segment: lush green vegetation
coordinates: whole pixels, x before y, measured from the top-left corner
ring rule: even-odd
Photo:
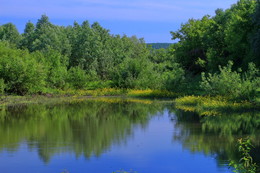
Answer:
[[[171,43],[147,43],[147,45],[152,47],[154,49],[162,49],[162,48],[166,49],[171,45],[173,44]]]
[[[260,110],[259,106],[257,106],[247,101],[239,102],[232,102],[230,101],[226,98],[222,97],[213,97],[193,96],[187,96],[179,98],[175,99],[176,108],[186,111],[191,112],[196,112],[201,115],[220,115],[232,113],[243,113],[250,112],[254,111],[259,113],[260,111]]]
[[[251,143],[250,139],[242,139],[242,138],[238,140],[238,144],[239,144],[238,150],[240,151],[242,156],[240,160],[240,163],[236,163],[233,161],[229,162],[231,163],[229,164],[235,168],[234,172],[237,173],[256,173],[257,171],[257,165],[258,164],[254,163],[252,156],[250,154],[251,148],[254,146]]]
[[[90,24],[87,20],[81,24],[75,23],[71,26],[58,26],[51,23],[45,14],[35,24],[28,22],[25,27],[24,33],[20,34],[11,22],[0,26],[0,94],[16,94],[20,95],[54,93],[76,93],[77,91],[99,89],[105,88],[136,89],[164,90],[166,94],[169,91],[183,95],[200,95],[221,96],[231,100],[241,101],[246,100],[259,103],[260,81],[259,77],[260,53],[260,25],[259,20],[260,8],[259,1],[253,0],[240,0],[226,10],[217,9],[214,16],[207,15],[199,19],[191,19],[182,25],[178,31],[171,32],[173,40],[178,39],[178,43],[172,44],[166,49],[154,49],[145,43],[143,39],[139,39],[134,36],[130,37],[126,36],[113,35],[97,23]]]

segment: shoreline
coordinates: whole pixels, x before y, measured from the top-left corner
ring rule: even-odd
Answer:
[[[110,89],[100,89],[98,90],[82,90],[70,92],[63,91],[62,93],[49,93],[36,95],[32,95],[18,96],[10,95],[0,96],[0,107],[21,105],[32,104],[44,104],[69,103],[82,101],[91,99],[97,101],[118,102],[123,100],[133,102],[150,104],[156,101],[168,101],[173,103],[176,108],[184,111],[195,112],[201,115],[220,115],[224,113],[234,113],[256,112],[260,112],[260,104],[247,101],[238,102],[229,100],[223,97],[215,96],[217,97],[203,96],[184,96],[184,95],[167,91],[153,90],[132,90]]]

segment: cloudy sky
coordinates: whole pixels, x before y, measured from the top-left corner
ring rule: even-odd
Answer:
[[[49,16],[51,22],[58,25],[71,25],[74,21],[78,21],[80,23],[85,20],[89,20],[91,23],[97,21],[104,27],[110,30],[112,34],[120,34],[135,35],[139,37],[143,37],[147,43],[152,42],[172,42],[171,39],[170,31],[175,31],[180,27],[181,23],[185,23],[190,18],[199,18],[206,14],[214,15],[214,11],[218,8],[226,9],[231,5],[237,2],[237,0],[166,0],[1,0],[0,11],[0,25],[9,22],[14,23],[22,33],[26,22],[31,21],[36,23],[43,13]]]

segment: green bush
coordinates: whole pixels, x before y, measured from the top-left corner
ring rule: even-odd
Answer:
[[[41,52],[39,52],[40,56],[38,59],[39,62],[44,65],[45,69],[45,73],[47,74],[46,82],[47,86],[51,88],[64,89],[66,85],[67,71],[67,57],[62,55],[57,51],[52,49],[48,49],[48,50]]]
[[[146,88],[154,89],[158,89],[161,85],[160,78],[159,80],[160,75],[154,70],[154,66],[147,57],[142,57],[138,59],[130,58],[126,58],[118,67],[114,72],[113,77],[113,83],[115,87],[133,89],[148,89]]]
[[[68,74],[67,80],[70,86],[76,89],[83,89],[86,85],[86,84],[88,77],[86,74],[86,73],[81,67],[77,66],[75,67],[73,67],[69,69]]]
[[[40,92],[44,86],[45,84],[45,74],[42,65],[38,63],[34,57],[26,51],[16,49],[12,49],[1,43],[0,44],[0,78],[2,78],[5,82],[6,87],[6,91],[10,93],[14,93],[22,95],[29,93],[33,93]]]
[[[113,81],[109,80],[105,81],[97,80],[95,81],[88,81],[86,85],[86,89],[95,90],[93,89],[98,89],[111,88],[112,84],[113,86]]]
[[[4,94],[4,91],[6,87],[3,79],[1,77],[0,82],[0,94]]]
[[[163,74],[163,78],[165,78],[165,85],[167,90],[178,91],[180,91],[183,86],[185,78],[185,73],[184,69],[183,69],[179,66],[180,65],[176,63],[172,65],[173,70],[172,71],[164,72]]]
[[[255,99],[257,91],[260,85],[259,71],[252,62],[248,66],[248,71],[243,74],[241,72],[233,71],[232,72],[232,68],[233,62],[229,61],[227,66],[223,67],[219,66],[220,73],[213,73],[215,74],[208,73],[208,76],[204,73],[202,73],[202,81],[200,85],[201,89],[202,89],[209,95],[219,95],[228,97],[232,99],[251,100]]]

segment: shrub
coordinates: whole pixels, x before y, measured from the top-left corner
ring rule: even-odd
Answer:
[[[254,99],[256,95],[257,89],[260,85],[259,71],[252,62],[249,64],[248,71],[243,74],[239,72],[235,71],[232,71],[232,68],[233,62],[229,61],[227,66],[223,67],[219,66],[220,73],[216,73],[212,74],[210,72],[207,76],[205,73],[202,73],[202,81],[200,84],[200,86],[207,94],[212,95],[219,95],[228,97],[232,99],[250,100]]]
[[[4,94],[4,91],[6,87],[3,79],[1,77],[0,82],[0,94]]]
[[[172,71],[164,72],[163,76],[164,76],[166,82],[165,83],[166,89],[169,90],[176,91],[180,91],[182,88],[184,84],[185,78],[185,73],[184,69],[179,66],[180,65],[176,63],[172,66],[173,70]]]
[[[47,84],[48,87],[55,88],[64,89],[66,85],[67,71],[67,57],[62,55],[58,52],[56,50],[48,49],[48,50],[41,52],[40,53],[41,57],[39,58],[38,58],[40,63],[44,65],[47,76],[46,80]]]
[[[68,74],[67,80],[70,86],[76,89],[83,89],[86,85],[86,83],[88,78],[85,71],[81,68],[78,66],[74,67],[73,67],[69,69]]]
[[[24,51],[16,49],[12,49],[3,44],[0,44],[0,77],[4,80],[7,92],[14,93],[22,95],[29,93],[35,93],[41,91],[45,84],[45,80],[44,82],[45,76],[44,71],[42,65],[37,62],[33,56],[26,51]]]
[[[234,172],[237,173],[256,173],[257,171],[257,164],[253,162],[253,159],[251,155],[250,154],[251,148],[253,147],[250,140],[248,139],[239,139],[238,141],[238,145],[239,145],[238,149],[241,154],[242,157],[241,158],[239,161],[239,163],[236,163],[233,161],[230,162],[230,166],[233,166],[235,168]]]
[[[113,81],[109,80],[103,81],[99,80],[91,81],[89,80],[86,85],[86,89],[95,90],[93,89],[98,89],[111,88],[112,85],[113,87]]]

